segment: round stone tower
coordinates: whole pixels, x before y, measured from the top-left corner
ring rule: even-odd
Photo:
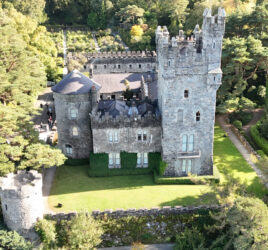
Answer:
[[[43,218],[44,208],[42,190],[42,174],[32,170],[33,171],[20,171],[16,174],[11,173],[4,177],[0,178],[0,194],[4,221],[8,228],[16,231],[22,235],[27,236],[33,227],[37,220]]]
[[[93,149],[93,143],[92,134],[90,126],[90,119],[89,114],[98,98],[100,86],[95,82],[84,75],[77,70],[74,70],[65,77],[65,78],[52,88],[54,97],[56,114],[58,137],[58,145],[67,157],[75,159],[84,159],[88,158]]]

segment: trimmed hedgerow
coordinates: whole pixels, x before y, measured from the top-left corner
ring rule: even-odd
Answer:
[[[169,177],[159,176],[157,172],[155,170],[154,173],[154,182],[157,184],[204,184],[208,181],[210,182],[219,183],[220,181],[220,174],[216,166],[214,166],[213,169],[213,175],[209,176],[196,176],[178,177]]]
[[[123,170],[128,169],[128,170],[132,169],[130,170],[136,169],[137,163],[137,153],[132,153],[122,152],[120,153],[120,157],[121,169]]]
[[[74,166],[81,165],[85,165],[89,163],[89,159],[88,158],[84,159],[76,159],[68,158],[65,162],[64,164],[67,165]]]
[[[120,154],[121,164],[121,168],[114,168],[110,169],[108,166],[108,154],[104,153],[98,154],[90,154],[90,166],[88,172],[89,176],[92,177],[116,176],[131,175],[140,175],[151,174],[155,168],[156,170],[160,166],[161,158],[161,153],[148,153],[148,168],[137,168],[137,154],[133,153],[121,152]]]
[[[250,128],[250,133],[254,141],[257,145],[258,147],[262,149],[265,154],[268,155],[268,141],[260,135],[259,130],[258,132],[258,128],[259,122],[258,123]]]

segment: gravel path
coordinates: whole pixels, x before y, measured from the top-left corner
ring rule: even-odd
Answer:
[[[263,182],[267,189],[268,189],[268,180],[263,176],[261,171],[258,168],[253,162],[251,159],[251,155],[248,151],[240,141],[235,135],[232,131],[229,124],[226,121],[226,115],[220,115],[216,117],[216,119],[220,125],[227,134],[233,143],[245,159],[248,163],[251,166],[258,176]]]

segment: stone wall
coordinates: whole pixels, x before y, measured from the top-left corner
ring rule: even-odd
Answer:
[[[134,209],[136,208],[124,210],[125,209],[118,209],[113,211],[112,209],[102,211],[96,210],[92,211],[91,215],[95,218],[106,216],[113,218],[119,218],[131,216],[146,216],[167,215],[171,215],[190,214],[197,213],[201,210],[208,210],[213,211],[217,210],[221,208],[221,206],[217,205],[200,205],[198,206],[191,206],[187,207],[177,206],[173,207],[169,206],[165,206],[161,208],[160,207],[139,209]],[[50,214],[44,215],[47,217],[58,221],[63,220],[69,220],[74,216],[78,214],[74,212],[70,212],[72,213],[64,213]]]
[[[158,103],[162,116],[162,158],[169,164],[165,173],[166,176],[181,176],[186,174],[182,171],[183,163],[191,161],[191,168],[186,166],[186,171],[199,175],[208,175],[212,174],[213,164],[212,160],[213,152],[214,123],[215,119],[216,92],[221,84],[221,77],[222,73],[220,68],[222,43],[224,28],[225,12],[220,8],[217,16],[212,17],[211,12],[206,9],[203,16],[202,32],[197,25],[194,31],[194,37],[187,38],[181,30],[178,36],[170,38],[167,28],[158,27],[156,31],[157,54],[158,68]],[[193,150],[187,152],[183,152],[183,136],[188,136],[188,141],[190,135],[194,137]],[[196,116],[199,111],[200,119],[198,121]]]
[[[30,231],[32,230],[34,225],[38,219],[42,219],[44,211],[43,203],[42,186],[42,174],[40,174],[36,171],[18,171],[17,174],[10,173],[5,177],[0,178],[0,195],[2,206],[2,212],[5,223],[9,229],[14,230],[26,237],[32,237],[29,235],[34,235]]]
[[[53,93],[55,101],[56,117],[57,121],[58,139],[58,144],[63,153],[69,157],[77,159],[83,159],[88,158],[90,153],[93,149],[92,136],[90,125],[89,114],[92,108],[91,97],[91,93],[80,95],[62,95],[57,93]],[[74,108],[78,110],[77,118],[70,118],[70,109]],[[65,145],[72,145],[72,154],[68,156]],[[78,135],[73,135],[73,128],[76,127],[78,131]]]
[[[156,70],[156,56],[155,52],[135,51],[130,51],[128,52],[112,52],[90,53],[84,53],[83,56],[87,58],[87,62],[81,70],[82,71],[90,72],[92,68],[94,74],[122,73],[142,73]],[[74,53],[68,52],[68,59],[72,59],[76,60],[78,53]]]
[[[93,153],[117,153],[125,151],[126,152],[142,153],[145,152],[161,152],[161,134],[160,119],[158,119],[152,115],[148,115],[145,117],[139,117],[141,116],[134,117],[120,116],[113,118],[107,115],[100,118],[97,116],[92,116],[91,121],[93,140],[94,143],[93,148]],[[117,133],[118,142],[109,142],[109,133]],[[146,140],[138,141],[137,137],[139,132],[142,133],[146,133]]]

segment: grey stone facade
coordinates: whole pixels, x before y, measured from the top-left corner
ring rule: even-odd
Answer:
[[[20,171],[16,174],[11,173],[4,177],[0,178],[0,195],[2,206],[2,212],[5,223],[9,229],[14,230],[26,237],[30,237],[30,231],[33,230],[34,225],[38,219],[42,219],[44,211],[42,191],[42,174],[40,174],[36,171]]]
[[[169,176],[179,176],[189,172],[200,175],[207,174],[212,174],[213,168],[213,164],[212,160],[213,152],[214,121],[215,117],[216,92],[221,83],[221,77],[222,73],[220,69],[222,41],[224,32],[225,20],[225,13],[223,9],[219,8],[218,15],[212,17],[209,9],[205,9],[202,32],[197,25],[194,31],[194,37],[186,39],[186,38],[181,30],[179,36],[170,38],[167,28],[158,27],[156,33],[158,72],[158,102],[162,117],[162,158],[169,164],[165,174]]]
[[[211,175],[213,171],[213,144],[216,96],[216,92],[221,84],[222,72],[220,68],[221,62],[222,41],[225,27],[225,10],[219,7],[217,16],[212,16],[209,9],[204,10],[202,31],[197,24],[192,38],[186,38],[182,30],[178,36],[170,38],[167,28],[158,27],[156,31],[157,57],[153,54],[149,55],[144,52],[140,53],[122,53],[93,54],[88,57],[89,67],[93,74],[122,74],[122,72],[129,72],[129,62],[141,63],[143,59],[144,66],[132,67],[133,72],[147,72],[146,64],[149,59],[153,64],[156,59],[156,76],[150,81],[141,81],[141,98],[154,100],[157,95],[158,111],[149,115],[133,114],[125,114],[118,112],[117,116],[106,115],[96,113],[96,109],[92,109],[92,99],[91,92],[73,95],[54,93],[59,136],[59,144],[65,154],[67,153],[64,145],[72,146],[72,158],[87,158],[90,152],[99,153],[119,153],[123,151],[140,153],[155,152],[161,152],[163,160],[167,162],[168,166],[165,173],[166,176],[184,176],[190,173],[201,175]],[[79,110],[77,118],[71,120],[68,112],[71,106]],[[137,141],[138,134],[144,130],[146,134],[146,142]],[[117,143],[111,143],[108,138],[110,132],[117,135]],[[71,130],[73,126],[78,126],[79,132],[77,136],[72,136]],[[96,88],[94,103],[99,99],[101,89]],[[90,86],[98,83],[94,77],[88,80]],[[102,84],[105,88],[109,89],[109,85]],[[115,68],[120,60],[120,68]],[[152,88],[156,86],[156,91]]]

